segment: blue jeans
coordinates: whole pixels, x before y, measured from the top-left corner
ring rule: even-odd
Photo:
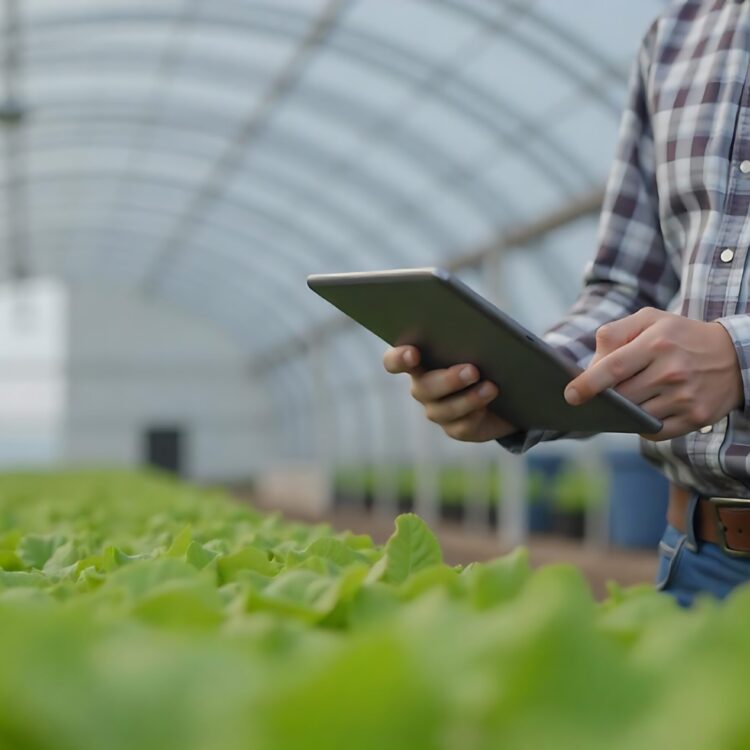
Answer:
[[[738,558],[727,555],[719,546],[708,542],[696,541],[669,524],[658,547],[660,554],[656,580],[656,587],[674,597],[681,606],[690,607],[699,593],[707,593],[719,598],[724,598],[737,586],[750,580],[750,558]]]

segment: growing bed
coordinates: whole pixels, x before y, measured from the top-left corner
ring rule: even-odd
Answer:
[[[0,479],[0,748],[19,750],[231,750],[236,749],[384,750],[577,748],[608,749],[680,747],[737,750],[750,746],[750,713],[746,709],[746,666],[750,661],[750,590],[741,590],[722,607],[706,600],[689,613],[646,587],[613,593],[607,602],[596,604],[577,570],[559,565],[531,572],[523,550],[493,562],[458,568],[443,565],[437,540],[415,515],[401,516],[387,545],[374,547],[369,538],[261,515],[213,491],[200,491],[159,476],[110,473],[5,476]]]

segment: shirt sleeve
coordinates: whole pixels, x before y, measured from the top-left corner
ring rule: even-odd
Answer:
[[[680,279],[666,252],[660,227],[654,144],[648,94],[649,68],[657,26],[654,24],[644,38],[630,75],[628,99],[621,122],[617,149],[606,187],[599,227],[597,254],[585,271],[582,292],[566,315],[543,336],[546,341],[582,367],[586,367],[594,355],[596,331],[601,325],[626,316],[645,306],[665,309],[679,290]],[[565,437],[584,437],[588,435],[536,430],[519,432],[497,441],[512,453],[522,453],[540,442]],[[750,336],[746,336],[746,356],[750,359]],[[750,334],[750,322],[746,330]]]
[[[727,331],[733,342],[739,363],[743,386],[744,404],[741,408],[745,416],[750,418],[750,314],[737,314],[716,319]]]

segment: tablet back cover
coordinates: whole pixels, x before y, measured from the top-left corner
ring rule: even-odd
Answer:
[[[477,294],[440,269],[410,269],[368,274],[336,274],[311,276],[307,281],[311,289],[391,345],[411,344],[421,349],[423,366],[428,369],[441,368],[464,362],[476,364],[483,378],[495,382],[501,392],[489,408],[519,428],[540,428],[571,432],[657,432],[660,423],[612,391],[579,407],[570,406],[563,398],[564,387],[581,370],[556,353]]]

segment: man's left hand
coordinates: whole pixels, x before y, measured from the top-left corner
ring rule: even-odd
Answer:
[[[600,327],[597,332],[595,355],[587,369],[567,385],[564,398],[572,405],[583,404],[608,387],[612,388],[663,422],[663,429],[656,434],[642,436],[655,441],[674,438],[719,421],[732,410],[743,405],[744,399],[742,378],[733,342],[721,323],[697,321],[651,308],[643,308],[635,314]]]

